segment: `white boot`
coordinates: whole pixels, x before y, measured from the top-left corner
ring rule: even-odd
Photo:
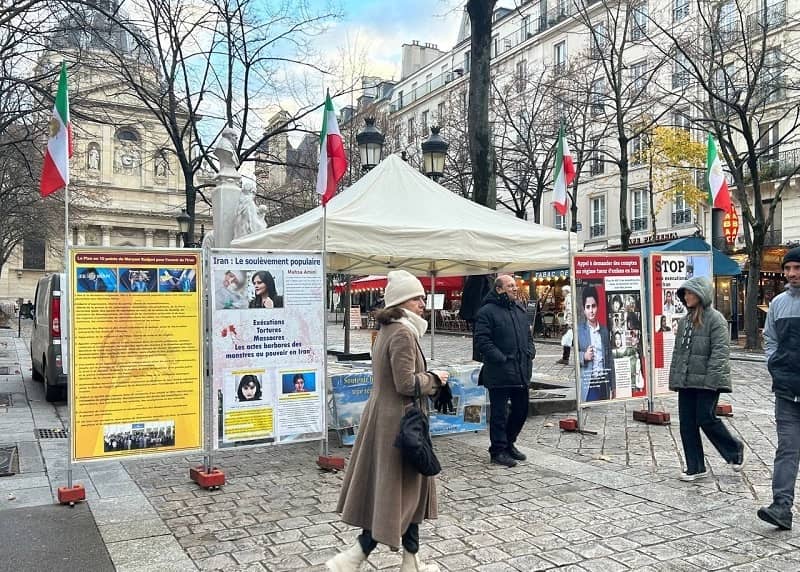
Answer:
[[[418,554],[412,554],[404,550],[400,572],[440,572],[440,568],[435,564],[424,564],[420,562]]]
[[[333,572],[357,572],[367,557],[364,553],[359,542],[357,540],[354,545],[330,559],[326,563],[326,567]]]

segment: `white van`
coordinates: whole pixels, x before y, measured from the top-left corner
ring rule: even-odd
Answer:
[[[61,332],[62,322],[61,295],[61,285],[65,283],[64,275],[57,273],[42,277],[38,282],[34,300],[33,326],[30,345],[33,378],[44,382],[46,401],[65,401],[67,394],[67,376],[64,371],[64,364],[62,359]]]

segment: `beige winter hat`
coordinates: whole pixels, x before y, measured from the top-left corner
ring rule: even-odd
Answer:
[[[385,290],[384,301],[387,308],[401,304],[406,301],[416,297],[425,295],[424,289],[420,281],[410,273],[404,270],[396,270],[388,273],[387,278],[387,286]]]

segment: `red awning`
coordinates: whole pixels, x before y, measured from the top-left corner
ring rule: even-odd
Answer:
[[[384,276],[371,275],[351,282],[351,292],[355,293],[373,290],[384,290],[388,279]],[[436,292],[445,292],[463,289],[463,277],[456,276],[454,277],[436,277],[435,282]],[[431,291],[431,277],[423,276],[418,278],[427,292]],[[344,284],[337,284],[335,288],[335,293],[342,293],[344,290]]]

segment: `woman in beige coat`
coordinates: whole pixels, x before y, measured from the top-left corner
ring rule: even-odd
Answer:
[[[373,386],[362,416],[337,508],[344,522],[362,528],[362,533],[355,544],[326,563],[328,569],[338,572],[357,571],[378,543],[388,545],[394,552],[402,545],[404,549],[401,572],[438,572],[438,566],[421,564],[418,557],[419,542],[418,527],[423,520],[437,518],[437,503],[434,477],[424,477],[413,467],[404,463],[400,449],[394,446],[404,412],[413,402],[416,381],[423,396],[434,394],[440,386],[447,383],[448,373],[441,371],[426,371],[426,362],[419,345],[419,339],[427,329],[427,323],[422,317],[425,306],[425,292],[419,280],[406,271],[390,271],[385,294],[385,308],[376,315],[381,327],[373,348]],[[422,408],[427,409],[427,399],[422,399]]]

